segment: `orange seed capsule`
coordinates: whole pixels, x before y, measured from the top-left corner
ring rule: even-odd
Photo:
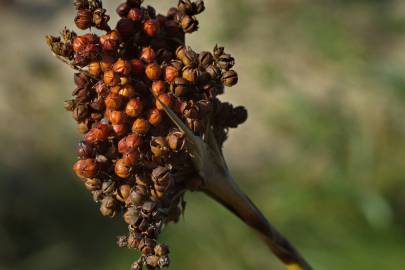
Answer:
[[[155,126],[159,125],[162,121],[163,120],[163,116],[161,112],[156,108],[154,109],[149,110],[148,116],[148,120],[151,125]]]
[[[120,177],[125,179],[129,177],[131,172],[131,167],[127,165],[123,159],[119,159],[121,160],[117,160],[114,170],[116,175]]]
[[[83,178],[92,178],[95,176],[96,176],[98,168],[96,161],[92,159],[83,159],[85,160],[80,160],[75,163],[73,167],[74,172],[80,177]]]
[[[156,99],[155,105],[158,110],[164,110],[162,103],[164,104],[170,108],[172,107],[173,103],[172,97],[170,95],[165,93],[166,94],[163,94],[159,95]]]
[[[140,98],[134,98],[129,101],[126,106],[125,111],[126,114],[131,117],[136,117],[140,115],[142,113],[143,109],[143,104]]]
[[[159,65],[155,63],[151,64],[149,64],[146,68],[145,73],[148,79],[155,81],[155,80],[159,80],[159,77],[160,79],[162,73],[161,69]]]
[[[137,118],[134,122],[132,127],[132,131],[135,133],[142,135],[143,135],[147,134],[150,128],[150,124],[149,123],[146,119],[141,118]]]

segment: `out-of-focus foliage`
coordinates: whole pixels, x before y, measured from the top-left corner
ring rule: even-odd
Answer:
[[[240,82],[225,98],[247,106],[250,111],[249,123],[232,133],[225,149],[231,167],[241,185],[265,213],[303,252],[316,269],[342,270],[401,269],[405,267],[405,103],[405,3],[400,0],[379,1],[375,0],[340,1],[324,0],[248,0],[222,1],[206,0],[207,12],[201,18],[201,30],[190,38],[189,42],[198,49],[211,49],[216,42],[227,47],[237,59]],[[74,14],[69,1],[34,0],[1,1],[0,20],[0,56],[4,63],[0,68],[0,199],[0,270],[19,269],[125,269],[135,256],[132,252],[118,249],[114,244],[114,236],[126,230],[125,225],[100,217],[98,210],[71,172],[78,135],[70,118],[63,110],[63,100],[68,99],[73,86],[71,71],[50,56],[44,41],[45,34],[59,32],[58,25],[73,25],[68,19]],[[179,224],[169,227],[163,237],[171,244],[174,269],[283,269],[254,234],[229,213],[201,194],[189,194],[186,215]],[[164,7],[170,6],[175,1],[146,1]],[[112,8],[117,2],[108,0],[107,7]]]

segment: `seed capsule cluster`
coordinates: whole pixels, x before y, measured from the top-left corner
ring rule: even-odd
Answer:
[[[157,14],[152,6],[143,7],[141,0],[128,0],[117,7],[117,12],[121,18],[113,30],[108,24],[109,18],[100,1],[75,0],[76,13],[75,24],[81,29],[97,28],[106,32],[100,36],[90,33],[79,35],[65,28],[59,37],[48,36],[47,41],[56,56],[78,71],[74,76],[76,88],[73,92],[74,99],[65,102],[65,107],[77,122],[83,137],[77,148],[78,161],[74,164],[73,169],[93,196],[94,200],[100,203],[100,214],[109,217],[122,216],[129,229],[128,234],[118,238],[117,244],[121,247],[139,250],[141,257],[132,265],[132,269],[157,269],[169,266],[169,250],[166,245],[158,243],[158,236],[166,223],[178,221],[184,208],[183,196],[186,190],[195,188],[192,180],[196,175],[187,147],[185,134],[176,127],[165,113],[163,104],[172,109],[197,136],[203,136],[207,127],[211,127],[220,146],[225,142],[229,128],[235,128],[247,119],[247,111],[242,107],[235,107],[218,99],[224,88],[234,86],[239,79],[233,68],[235,62],[233,57],[225,52],[224,48],[216,46],[212,52],[196,52],[185,46],[185,34],[198,30],[198,22],[195,16],[205,10],[203,1],[180,0],[177,7],[171,8],[166,15]]]

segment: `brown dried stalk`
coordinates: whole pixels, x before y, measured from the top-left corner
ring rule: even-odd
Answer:
[[[192,132],[172,110],[159,100],[170,118],[186,135],[188,147],[195,167],[201,178],[201,184],[199,190],[205,193],[220,203],[237,216],[244,222],[260,234],[262,238],[274,254],[286,265],[288,270],[311,270],[313,269],[309,264],[291,243],[271,224],[249,198],[241,190],[230,173],[227,165],[213,133],[212,127],[208,124],[204,140],[200,137],[196,136]]]

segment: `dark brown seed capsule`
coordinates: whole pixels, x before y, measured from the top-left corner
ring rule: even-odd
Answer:
[[[185,146],[186,141],[185,138],[184,133],[181,132],[177,130],[172,130],[167,137],[167,140],[169,148],[173,151],[177,152],[183,150]]]
[[[168,255],[169,253],[169,249],[167,245],[161,244],[159,244],[155,246],[154,251],[156,255],[160,257],[163,256]]]
[[[103,182],[102,187],[102,192],[107,195],[110,194],[114,193],[116,188],[116,185],[114,181],[110,180],[111,181]]]
[[[90,10],[82,9],[83,10],[78,10],[78,13],[74,21],[76,25],[79,29],[84,30],[90,27],[91,27],[92,19],[92,13]]]
[[[225,86],[231,87],[238,83],[238,76],[236,72],[232,70],[226,72],[222,75],[221,80]]]
[[[77,154],[80,159],[84,159],[93,158],[95,153],[95,149],[89,144],[83,141],[79,143],[77,149]]]
[[[155,255],[151,255],[146,258],[146,264],[148,268],[156,269],[154,268],[158,267],[159,263],[159,257]]]
[[[192,0],[180,0],[178,3],[178,10],[183,13],[188,14],[192,14],[193,12],[193,5],[191,1]]]
[[[133,21],[130,20],[125,18],[122,18],[122,19],[118,21],[116,28],[120,35],[121,36],[125,39],[129,38],[133,33],[135,29]]]
[[[213,55],[209,52],[201,52],[198,57],[198,62],[199,64],[202,68],[206,68],[212,64],[214,60]]]
[[[196,18],[189,16],[188,17],[187,15],[182,18],[180,23],[181,25],[181,26],[186,33],[191,33],[198,30],[199,23],[196,19]]]
[[[168,151],[166,138],[162,137],[153,137],[150,142],[151,152],[152,152],[154,156],[159,157],[166,155]]]
[[[176,96],[181,97],[186,95],[189,91],[189,85],[187,81],[183,78],[181,77],[177,77],[171,86],[171,90]]]
[[[114,217],[117,213],[117,209],[118,203],[112,196],[108,196],[104,198],[101,203],[100,210],[101,214],[104,216]]]
[[[116,8],[116,12],[120,17],[124,17],[128,14],[129,10],[129,7],[127,3],[123,3],[121,4]]]
[[[124,214],[124,220],[127,224],[131,225],[135,225],[139,219],[139,212],[136,207],[130,207],[132,208],[128,208],[128,209]]]

